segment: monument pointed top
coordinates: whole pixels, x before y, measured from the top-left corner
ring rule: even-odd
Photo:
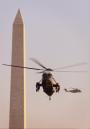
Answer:
[[[14,22],[14,24],[23,24],[23,20],[21,14],[20,9],[18,9]]]

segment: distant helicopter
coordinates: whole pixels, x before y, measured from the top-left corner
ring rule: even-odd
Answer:
[[[61,71],[63,70],[57,71],[57,69],[63,69],[76,66],[88,64],[86,63],[82,62],[84,63],[79,63],[72,65],[62,67],[53,69],[49,68],[48,68],[43,65],[37,60],[33,58],[30,59],[37,64],[43,68],[41,69],[37,68],[25,67],[16,65],[12,65],[4,64],[2,65],[8,66],[20,68],[30,69],[40,71],[37,73],[42,73],[42,79],[38,82],[36,82],[36,91],[37,93],[40,89],[41,86],[43,88],[43,92],[44,92],[49,96],[49,100],[51,100],[51,95],[52,97],[53,93],[58,93],[60,91],[60,87],[59,83],[57,83],[55,79],[53,77],[52,73],[50,73],[55,71],[56,72],[87,72],[85,71]],[[75,91],[75,89],[73,89],[73,91],[69,91],[67,89],[63,89],[67,92],[71,92],[74,93],[76,92],[72,92]]]
[[[67,92],[76,93],[78,93],[83,92],[81,90],[77,88],[73,88],[68,90],[65,88],[64,90]]]

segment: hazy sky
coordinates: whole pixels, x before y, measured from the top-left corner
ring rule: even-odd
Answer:
[[[7,0],[9,1],[4,0],[0,0],[0,60],[0,64],[4,63],[11,64],[11,58],[12,36],[12,24],[18,8],[20,8],[23,19],[24,20],[26,36],[26,59],[25,57],[26,66],[35,67],[40,67],[29,60],[30,57],[34,57],[40,61],[46,66],[54,68],[59,67],[66,65],[70,65],[81,62],[86,62],[89,64],[86,66],[81,66],[74,68],[64,69],[67,70],[86,70],[90,71],[90,0]],[[42,90],[38,93],[35,92],[35,83],[41,79],[41,74],[38,74],[34,71],[26,70],[26,83],[27,105],[27,128],[90,128],[90,73],[54,73],[55,79],[59,82],[61,86],[61,90],[59,94],[54,94],[50,102],[47,95],[42,92]],[[9,122],[9,106],[10,100],[9,102],[10,96],[10,68],[1,65],[0,68],[0,128],[8,128]],[[73,94],[65,93],[64,88],[69,88],[71,87],[78,88],[82,90],[82,94]]]

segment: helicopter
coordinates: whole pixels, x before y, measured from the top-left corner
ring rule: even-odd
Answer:
[[[59,93],[60,89],[60,85],[55,79],[52,74],[52,72],[85,72],[87,71],[67,71],[63,70],[65,71],[62,70],[61,69],[66,69],[67,68],[76,66],[88,64],[84,62],[71,65],[67,66],[65,66],[58,68],[53,69],[45,67],[44,65],[34,58],[30,58],[34,63],[38,64],[41,68],[42,69],[37,68],[27,67],[22,66],[14,65],[3,64],[3,65],[8,66],[20,68],[30,69],[35,70],[40,72],[37,72],[42,74],[42,79],[38,82],[36,82],[36,92],[38,92],[42,86],[43,90],[43,92],[47,95],[49,96],[49,100],[51,100],[51,96],[55,93]],[[81,90],[75,91],[78,89],[74,89],[71,91],[66,90],[68,89],[63,89],[67,92],[71,92],[74,93],[79,91]],[[59,69],[60,69],[60,70],[58,71],[56,70]]]
[[[64,88],[65,92],[77,93],[81,93],[82,91],[80,89],[76,88],[69,89],[69,90],[65,88],[65,90]]]
[[[37,82],[36,85],[36,92],[40,90],[40,87],[42,87],[44,92],[49,96],[49,99],[51,99],[51,97],[55,91],[57,94],[60,90],[60,86],[59,83],[57,83],[53,77],[53,75],[49,72],[44,72],[42,75],[42,82]]]

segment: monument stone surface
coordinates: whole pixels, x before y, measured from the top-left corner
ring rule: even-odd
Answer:
[[[26,116],[25,111],[25,88],[24,90],[25,86],[24,73],[24,69],[21,68],[11,67],[11,80],[10,97],[10,104],[9,121],[9,129],[26,129],[25,124],[25,114]],[[24,66],[24,29],[23,20],[19,9],[18,11],[15,18],[13,25],[12,40],[12,65]]]

